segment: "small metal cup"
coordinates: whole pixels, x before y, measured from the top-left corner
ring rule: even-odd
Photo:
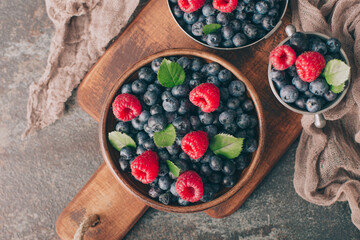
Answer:
[[[211,46],[197,39],[186,31],[179,23],[177,19],[174,15],[171,8],[170,0],[167,0],[169,10],[172,16],[176,23],[183,32],[192,39],[196,42],[202,45],[213,49],[220,50],[235,50],[244,48],[249,47],[263,40],[268,38],[275,33],[275,32],[281,25],[282,24],[282,20],[286,12],[288,5],[289,0],[282,0],[281,3],[280,8],[282,9],[282,13],[279,19],[279,20],[273,29],[267,33],[264,37],[261,38],[256,41],[246,45],[238,47],[227,48],[223,47],[219,47]]]
[[[318,128],[322,128],[326,126],[326,121],[322,113],[336,106],[343,98],[348,90],[351,79],[350,75],[346,85],[344,91],[340,93],[337,97],[337,99],[330,103],[324,108],[317,112],[312,113],[307,111],[305,111],[290,105],[282,100],[273,82],[270,78],[270,73],[272,68],[269,60],[268,71],[268,80],[272,91],[275,96],[282,105],[291,110],[298,113],[305,115],[314,115],[314,125]],[[296,28],[292,25],[288,25],[285,29],[285,33],[289,36],[281,42],[278,46],[282,45],[289,40],[292,35],[296,32]],[[329,39],[330,37],[326,35],[320,33],[314,32],[302,32],[308,35],[313,35],[323,39]],[[341,48],[340,53],[342,57],[345,61],[345,63],[349,65],[349,61],[347,56],[343,49]]]

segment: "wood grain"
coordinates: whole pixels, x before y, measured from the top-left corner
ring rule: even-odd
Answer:
[[[292,112],[283,107],[272,94],[267,79],[267,68],[269,52],[285,37],[284,29],[291,19],[289,12],[285,15],[282,26],[269,38],[251,47],[234,51],[220,51],[207,48],[193,41],[185,35],[172,18],[167,6],[166,0],[151,0],[129,26],[111,46],[89,72],[79,87],[77,96],[80,106],[96,120],[99,121],[101,113],[109,93],[117,81],[126,70],[141,59],[165,49],[176,48],[192,48],[214,53],[232,63],[250,80],[260,97],[264,112],[266,124],[266,135],[264,155],[252,179],[243,188],[227,201],[213,208],[206,210],[205,213],[212,217],[217,218],[228,216],[234,212],[241,206],[276,163],[295,139],[299,136],[301,129],[300,121],[301,115]],[[81,220],[74,221],[70,216],[85,209],[91,214],[88,210],[94,208],[93,203],[86,200],[95,196],[102,196],[102,202],[112,202],[113,208],[117,203],[113,198],[120,202],[119,197],[133,197],[123,189],[121,185],[117,183],[117,190],[116,194],[105,191],[99,187],[104,182],[114,182],[115,178],[111,174],[109,169],[103,165],[83,189],[70,203],[58,219],[56,229],[60,237],[64,239],[76,231],[75,227]],[[133,215],[127,215],[126,220],[118,214],[111,215],[111,225],[105,226],[102,231],[108,231],[115,235],[96,239],[115,239],[122,238],[147,208],[143,204],[139,211]],[[119,219],[129,222],[126,230]],[[118,212],[123,205],[117,205]],[[123,229],[119,231],[115,232],[113,228]],[[100,171],[102,178],[98,177]],[[98,202],[96,207],[100,207]]]

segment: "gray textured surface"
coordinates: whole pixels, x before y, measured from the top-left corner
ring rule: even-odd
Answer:
[[[67,102],[68,110],[62,119],[51,126],[21,142],[20,136],[25,128],[25,112],[29,85],[40,77],[44,70],[53,28],[51,23],[47,18],[43,0],[26,1],[18,0],[2,0],[0,6],[0,159],[0,239],[57,239],[54,227],[57,216],[78,191],[87,181],[102,161],[97,136],[97,123],[79,108],[73,97]],[[279,162],[274,169],[241,209],[231,216],[224,219],[213,219],[202,213],[190,214],[173,214],[150,209],[127,235],[127,239],[360,239],[360,233],[351,223],[349,206],[345,203],[338,203],[329,207],[322,207],[307,203],[295,194],[292,183],[296,143]]]

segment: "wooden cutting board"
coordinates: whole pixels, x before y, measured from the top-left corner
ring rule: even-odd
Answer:
[[[193,48],[214,53],[224,58],[234,64],[250,80],[257,91],[263,106],[266,125],[266,137],[263,158],[252,180],[233,197],[220,205],[203,212],[214,218],[222,218],[230,215],[240,207],[269,172],[295,139],[299,136],[301,129],[300,121],[301,115],[289,111],[280,104],[273,95],[269,86],[267,78],[267,69],[269,52],[285,37],[284,28],[291,20],[289,9],[283,20],[282,26],[269,38],[251,47],[240,50],[230,51],[222,51],[210,49],[195,42],[185,35],[172,18],[168,8],[166,0],[151,0],[113,44],[109,47],[105,53],[88,73],[79,86],[77,96],[80,106],[98,122],[102,108],[109,92],[122,73],[139,60],[161,50],[173,48]],[[111,174],[104,162],[89,181],[62,212],[56,223],[56,230],[61,239],[72,239],[75,232],[82,220],[90,214],[100,214],[100,222],[96,227],[90,228],[85,235],[85,239],[118,239],[124,237],[131,228],[144,213],[148,207],[125,190]]]

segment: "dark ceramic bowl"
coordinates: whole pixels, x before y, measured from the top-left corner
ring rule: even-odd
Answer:
[[[124,186],[128,191],[148,205],[159,210],[184,213],[202,211],[215,206],[225,201],[231,197],[240,189],[246,185],[251,179],[260,161],[262,153],[264,149],[265,131],[263,112],[259,98],[253,86],[237,68],[223,59],[212,54],[192,49],[175,49],[173,50],[166,50],[148,57],[140,61],[123,74],[116,83],[109,95],[102,111],[99,129],[99,134],[101,149],[102,153],[107,165],[118,182]],[[169,205],[165,205],[149,197],[148,194],[149,186],[142,183],[133,178],[129,172],[124,172],[120,170],[118,161],[119,157],[119,152],[112,147],[107,137],[108,133],[114,130],[117,121],[114,116],[111,110],[111,105],[114,99],[119,93],[120,87],[126,82],[135,80],[139,69],[144,66],[150,63],[155,59],[160,57],[177,56],[186,56],[190,58],[197,57],[204,59],[207,62],[217,62],[225,68],[232,72],[235,77],[240,80],[246,85],[248,97],[253,100],[259,123],[257,128],[259,139],[258,149],[252,154],[252,158],[248,167],[242,171],[238,181],[232,188],[221,190],[212,201],[204,203],[198,202],[189,206]]]

